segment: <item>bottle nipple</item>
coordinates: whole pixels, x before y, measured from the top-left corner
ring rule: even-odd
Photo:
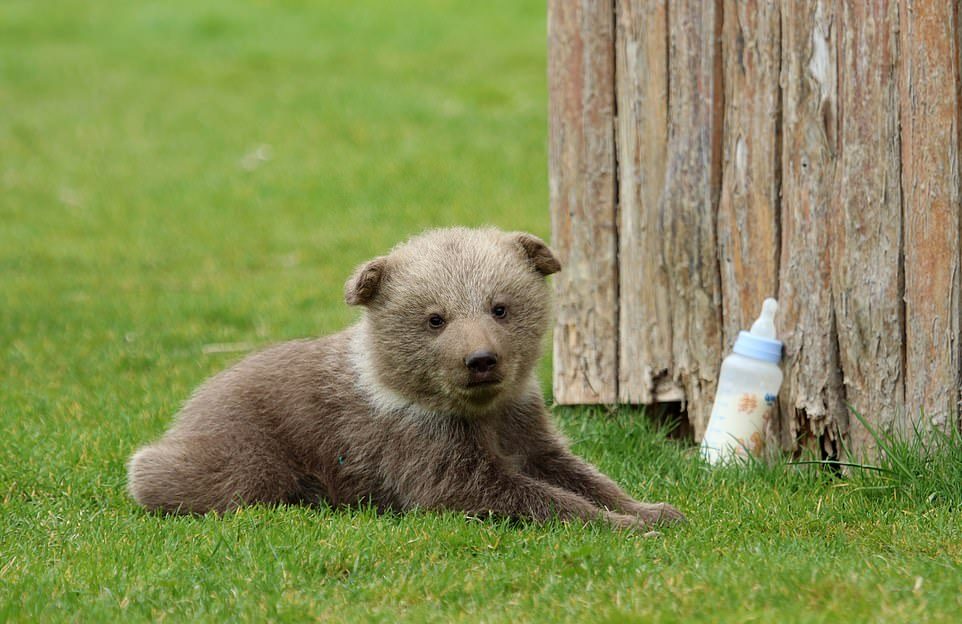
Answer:
[[[766,298],[763,303],[760,315],[751,328],[750,333],[755,336],[772,340],[776,340],[776,331],[774,323],[774,317],[777,311],[778,307],[777,301],[772,298]]]

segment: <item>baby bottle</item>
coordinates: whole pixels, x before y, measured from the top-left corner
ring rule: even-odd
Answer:
[[[778,306],[776,300],[769,298],[763,302],[761,314],[752,326],[750,332],[741,331],[734,345],[732,354],[725,358],[722,364],[714,403],[706,432],[701,445],[702,456],[711,464],[723,463],[737,457],[760,456],[764,450],[765,438],[764,426],[776,399],[783,377],[779,367],[783,344],[776,339],[774,317]]]

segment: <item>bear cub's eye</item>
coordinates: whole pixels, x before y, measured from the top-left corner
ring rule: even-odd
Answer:
[[[444,326],[445,322],[444,318],[437,314],[434,314],[429,317],[428,321],[429,325],[432,329],[439,329]]]
[[[506,318],[507,314],[507,310],[506,306],[502,305],[497,305],[492,308],[491,312],[493,317],[497,319],[502,320]]]

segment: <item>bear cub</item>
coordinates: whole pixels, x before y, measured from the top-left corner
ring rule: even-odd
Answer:
[[[550,318],[550,297],[545,278],[562,267],[544,242],[532,235],[488,229],[451,228],[428,231],[359,267],[345,285],[345,301],[365,308],[359,323],[326,338],[287,342],[252,355],[204,383],[185,404],[169,431],[157,442],[138,450],[128,463],[130,494],[146,509],[172,513],[222,512],[246,504],[314,503],[336,506],[369,502],[382,510],[433,509],[543,521],[553,518],[582,521],[603,520],[618,528],[646,530],[652,525],[684,519],[673,506],[637,502],[600,471],[570,452],[566,441],[553,426],[533,371]]]

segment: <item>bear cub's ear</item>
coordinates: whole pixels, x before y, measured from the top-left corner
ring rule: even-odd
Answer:
[[[387,263],[386,257],[378,257],[359,266],[345,284],[345,301],[350,305],[368,305],[376,295],[379,289]]]
[[[519,232],[511,234],[516,244],[520,246],[525,255],[531,262],[535,269],[544,276],[552,274],[561,270],[561,264],[546,244],[541,239],[534,235],[522,232]]]

